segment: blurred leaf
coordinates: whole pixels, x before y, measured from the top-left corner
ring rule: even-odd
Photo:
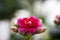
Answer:
[[[11,36],[10,40],[23,40],[23,36],[17,33],[12,33]]]
[[[23,7],[22,8],[22,3],[20,3],[19,5],[18,0],[0,0],[0,19],[9,19],[13,17],[15,15],[13,15],[16,10],[18,9],[22,9]]]

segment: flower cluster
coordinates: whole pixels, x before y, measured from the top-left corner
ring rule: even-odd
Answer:
[[[20,34],[36,34],[36,33],[41,33],[44,32],[47,29],[45,27],[41,27],[44,26],[42,25],[41,19],[36,18],[36,17],[32,16],[28,18],[20,18],[17,20],[17,24],[15,25],[16,27],[14,27],[12,29],[15,32],[18,31],[18,33],[20,33]],[[17,26],[16,25],[17,25]]]

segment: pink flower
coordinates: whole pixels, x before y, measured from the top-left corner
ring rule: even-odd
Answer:
[[[56,15],[56,17],[59,21],[60,19],[60,15]]]
[[[17,31],[24,31],[22,32],[32,34],[36,33],[37,29],[38,28],[42,27],[42,25],[40,19],[37,18],[33,16],[29,17],[31,18],[20,18],[17,20],[17,24],[19,27],[18,28],[19,30]]]
[[[55,20],[54,18],[54,22],[56,25],[60,25],[60,15],[56,15]]]

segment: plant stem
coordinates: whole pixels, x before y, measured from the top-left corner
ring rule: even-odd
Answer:
[[[31,36],[29,35],[25,36],[27,35],[24,35],[24,40],[30,40]]]

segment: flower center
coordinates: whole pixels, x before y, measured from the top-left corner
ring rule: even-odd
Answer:
[[[33,22],[29,21],[28,20],[28,24],[31,24]]]
[[[28,21],[27,20],[26,25],[31,26],[32,26],[32,22],[30,21]]]

